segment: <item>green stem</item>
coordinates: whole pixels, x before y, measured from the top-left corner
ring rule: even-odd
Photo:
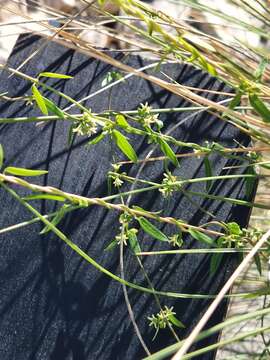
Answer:
[[[226,320],[206,330],[201,332],[196,339],[196,342],[200,341],[206,338],[211,336],[227,327],[232,326],[241,322],[247,321],[252,319],[266,315],[270,313],[270,307],[265,309],[259,310],[242,315],[236,316]],[[160,360],[164,359],[173,354],[179,349],[180,349],[183,344],[186,340],[183,340],[178,343],[174,344],[159,351],[143,360]]]
[[[162,296],[177,298],[205,299],[215,298],[215,295],[195,294],[187,294],[171,292],[160,291],[156,291],[130,282],[123,279],[112,273],[108,270],[99,264],[81,249],[74,243],[63,233],[55,226],[42,215],[33,207],[19,196],[15,191],[11,189],[2,182],[0,185],[7,191],[21,204],[37,217],[52,231],[73,250],[85,260],[94,267],[101,272],[118,282],[136,290],[146,293],[154,294]],[[240,296],[245,296],[248,294],[242,294]]]

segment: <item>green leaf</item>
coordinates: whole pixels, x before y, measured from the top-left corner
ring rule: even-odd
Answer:
[[[132,209],[133,209],[141,212],[147,215],[149,214],[149,211],[146,210],[138,206],[134,205],[133,204]],[[153,214],[158,215],[162,213],[162,210],[158,210],[160,211],[151,212],[151,214]]]
[[[43,97],[43,99],[48,111],[58,116],[59,118],[64,119],[65,117],[65,115],[63,111],[53,102],[45,97]]]
[[[35,194],[37,195],[32,195],[24,197],[23,200],[29,201],[30,200],[48,200],[59,201],[63,202],[66,201],[66,198],[62,196],[57,195],[45,194]]]
[[[229,222],[231,223],[227,223],[226,226],[228,230],[231,235],[241,235],[242,233],[242,231],[239,225],[235,222]]]
[[[126,155],[128,159],[134,162],[137,162],[137,157],[136,153],[133,148],[130,144],[127,139],[123,134],[116,130],[113,130],[112,133],[113,138],[116,144],[122,152]]]
[[[211,162],[210,162],[208,157],[205,157],[204,160],[204,164],[206,177],[211,177],[213,176],[212,171]],[[210,191],[212,184],[212,180],[208,179],[210,180],[206,181],[206,188],[208,192]]]
[[[39,77],[58,78],[56,79],[69,79],[73,78],[72,76],[63,74],[48,72],[43,72],[39,74]]]
[[[32,85],[32,91],[33,97],[42,113],[45,115],[48,115],[48,110],[47,108],[43,97],[35,85]]]
[[[125,128],[129,127],[129,125],[125,118],[122,114],[118,114],[117,116],[116,114],[116,122],[120,127]]]
[[[251,105],[256,112],[261,116],[263,121],[267,123],[269,123],[270,121],[270,111],[268,108],[260,98],[255,94],[251,94],[250,96],[249,94],[249,100]]]
[[[154,238],[161,241],[169,242],[169,240],[167,236],[151,223],[146,219],[142,217],[140,217],[137,219],[140,225],[143,230]]]
[[[257,81],[261,82],[262,80],[262,78],[268,64],[268,59],[266,58],[264,58],[260,63],[258,68],[257,69],[254,74],[254,76],[256,80]]]
[[[28,176],[26,177],[40,176],[48,173],[48,171],[44,170],[34,170],[22,168],[16,167],[9,167],[5,168],[4,172],[10,174],[18,176]]]
[[[128,233],[128,238],[130,246],[132,250],[135,254],[141,252],[141,249],[139,244],[138,239],[135,233],[131,230],[129,230]]]
[[[185,325],[179,320],[174,316],[176,315],[170,315],[168,318],[172,324],[178,327],[179,328],[185,328]]]
[[[236,107],[240,105],[242,96],[244,94],[240,91],[239,90],[229,104],[229,109],[234,110],[235,108]]]
[[[105,136],[103,133],[101,133],[98,135],[93,139],[88,142],[87,145],[94,145],[100,142]]]
[[[207,235],[197,230],[189,229],[189,232],[191,236],[195,239],[208,245],[214,246],[215,244],[213,239]]]
[[[154,30],[154,24],[153,20],[149,19],[151,20],[148,20],[147,25],[148,23],[148,33],[151,37]]]
[[[0,171],[3,165],[4,159],[4,151],[2,146],[0,143]]]
[[[171,148],[168,143],[161,138],[158,141],[160,145],[161,149],[165,156],[167,156],[176,167],[179,166],[179,163],[177,158],[174,152]]]

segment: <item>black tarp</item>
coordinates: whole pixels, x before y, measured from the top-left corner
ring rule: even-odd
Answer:
[[[142,359],[145,354],[136,336],[128,314],[121,285],[102,274],[83,260],[53,234],[39,235],[42,225],[36,224],[0,235],[0,358],[5,360],[46,359],[54,360],[63,359],[85,360],[96,359]],[[69,122],[60,121],[38,126],[33,123],[25,124],[6,124],[0,126],[0,140],[5,150],[5,166],[11,165],[35,169],[48,169],[48,175],[32,180],[40,184],[58,187],[66,191],[90,197],[107,195],[106,175],[115,159],[124,158],[108,138],[90,148],[85,145],[88,139],[78,138],[70,148],[67,144]],[[237,260],[236,256],[228,255],[214,277],[209,274],[209,255],[157,256],[145,257],[142,261],[154,287],[158,290],[202,294],[216,294],[235,267]],[[51,42],[21,70],[28,75],[35,76],[44,70],[73,75],[75,79],[67,81],[47,79],[48,84],[78,100],[98,90],[111,66]],[[102,266],[119,275],[119,248],[105,253],[105,248],[119,231],[118,213],[108,211],[101,207],[93,206],[67,215],[60,225],[61,230]],[[132,203],[153,211],[163,209],[165,215],[182,219],[196,226],[212,219],[205,211],[213,213],[218,221],[236,221],[244,228],[248,223],[249,209],[219,201],[213,201],[197,197],[189,198],[178,192],[170,199],[164,199],[158,191],[132,197]],[[85,104],[96,113],[105,109],[126,110],[137,109],[140,103],[148,103],[154,108],[171,108],[191,105],[184,100],[140,78],[133,76],[124,82],[88,100]],[[190,113],[173,113],[161,115],[165,131],[179,123],[173,134],[175,138],[191,142],[217,141],[226,146],[249,145],[250,139],[236,128],[206,112],[194,112],[194,117],[190,118]],[[154,329],[150,328],[146,317],[159,311],[153,296],[127,289],[136,319],[148,347],[152,353],[176,341],[168,330],[161,330],[153,342]],[[166,75],[182,84],[200,88],[231,92],[230,88],[207,74],[187,64],[162,64],[161,69]],[[198,321],[209,304],[209,300],[174,299],[160,296],[161,306],[173,306],[178,318],[188,327],[184,330],[176,330],[180,338],[186,336]],[[0,193],[0,229],[29,219],[33,216],[1,188]],[[9,66],[15,68],[45,41],[38,37],[25,35],[20,37],[8,62]],[[212,184],[211,194],[241,199],[245,198],[245,181],[241,179],[216,181]],[[8,96],[20,96],[31,93],[29,82],[3,71],[0,80],[0,93],[8,91]],[[179,168],[169,167],[174,174],[186,178],[205,176],[203,158],[189,157],[182,160]],[[0,102],[0,118],[40,115],[39,110],[26,105],[24,101]],[[147,282],[134,257],[126,248],[124,258],[126,280],[148,287]],[[239,161],[215,155],[210,156],[214,175],[239,173],[245,169],[222,170],[224,166],[237,165]],[[161,181],[164,171],[163,162],[152,162],[143,169],[142,178]],[[139,237],[143,250],[169,249],[169,247],[151,238],[140,230]],[[142,67],[152,61],[116,52],[112,56],[136,68]],[[130,136],[130,140],[141,159],[146,155],[150,147],[142,137]],[[225,300],[208,323],[208,327],[222,320],[226,311]],[[44,214],[54,210],[56,205],[47,201],[31,203]],[[45,96],[52,98],[62,109],[70,104],[45,90]],[[184,247],[203,247],[197,241],[185,236]],[[205,191],[205,182],[188,185],[187,190]],[[201,94],[215,101],[221,101],[225,96],[208,93]],[[122,168],[129,174],[136,175],[137,165]],[[170,235],[176,230],[166,225],[159,228]],[[216,342],[217,335],[202,342],[201,346]],[[169,80],[153,68],[147,72]],[[213,352],[199,358],[211,360],[214,356]],[[189,149],[173,148],[178,152],[187,152]]]

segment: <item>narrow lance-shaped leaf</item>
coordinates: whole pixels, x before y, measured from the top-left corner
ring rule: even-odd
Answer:
[[[136,153],[131,145],[123,134],[116,130],[113,130],[112,133],[113,138],[116,144],[119,148],[128,158],[130,160],[134,162],[137,162],[137,157]]]
[[[268,60],[269,59],[265,58],[260,62],[259,66],[255,72],[254,76],[256,80],[260,82],[261,80],[262,82],[262,78],[266,68],[268,64]]]
[[[169,241],[168,237],[155,226],[146,219],[142,217],[140,217],[137,219],[142,229],[151,236],[156,239],[162,241],[169,242]]]
[[[44,170],[34,170],[22,168],[16,167],[9,167],[5,168],[4,172],[10,174],[17,176],[25,176],[29,177],[40,176],[48,173],[48,171]]]
[[[141,252],[141,249],[139,244],[138,239],[134,231],[130,230],[128,232],[128,238],[130,246],[132,250],[135,254]]]
[[[236,107],[240,105],[242,96],[244,94],[240,91],[239,90],[229,104],[229,109],[234,110],[235,108]]]
[[[63,119],[65,118],[65,114],[64,113],[55,103],[48,99],[44,97],[43,98],[43,99],[48,111],[56,115],[60,118]]]
[[[251,105],[256,112],[261,116],[263,121],[267,123],[269,123],[270,121],[270,111],[263,101],[255,94],[252,94],[249,96],[249,100]]]
[[[213,176],[212,171],[211,163],[208,157],[205,157],[204,160],[204,164],[206,177],[211,177]],[[212,181],[210,178],[207,182],[206,180],[206,188],[209,193],[210,190],[212,185]]]
[[[38,194],[34,195],[30,195],[23,198],[23,200],[29,201],[34,200],[47,200],[58,201],[62,202],[66,201],[66,198],[62,196],[58,195],[46,194]]]
[[[4,151],[2,146],[0,143],[0,171],[3,165],[4,159]]]
[[[58,78],[56,79],[69,79],[73,78],[73,77],[69,75],[56,73],[48,72],[43,72],[39,74],[39,77]]]
[[[159,141],[160,147],[165,156],[167,156],[176,167],[179,166],[179,163],[177,158],[174,152],[171,148],[167,142],[160,138]]]
[[[179,328],[185,328],[185,325],[172,314],[172,316],[171,314],[168,318],[172,324],[178,327]]]
[[[35,100],[37,104],[37,105],[41,111],[44,115],[48,115],[48,110],[47,108],[43,97],[37,88],[36,85],[32,85],[32,91],[33,97]]]
[[[212,238],[205,234],[197,230],[189,229],[189,232],[192,237],[197,240],[206,244],[213,246],[215,246],[214,240]]]
[[[100,142],[105,136],[103,133],[101,133],[95,137],[86,144],[88,145],[94,145]]]

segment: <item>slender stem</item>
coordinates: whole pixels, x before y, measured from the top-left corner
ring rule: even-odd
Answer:
[[[61,231],[49,221],[42,215],[33,207],[19,196],[17,193],[2,182],[1,181],[0,185],[8,192],[21,204],[37,217],[52,231],[62,240],[73,250],[90,264],[100,271],[114,280],[129,287],[134,289],[145,293],[156,294],[162,296],[177,298],[203,299],[215,298],[215,295],[195,294],[187,294],[171,292],[159,291],[153,290],[130,282],[125,280],[110,272],[110,271],[103,267],[87,254],[78,246],[74,243]],[[243,293],[241,294],[234,294],[233,296],[246,296],[247,294]]]
[[[200,332],[207,323],[209,319],[233,284],[234,282],[246,267],[248,264],[260,249],[263,246],[270,236],[270,230],[268,230],[262,237],[248,254],[237,268],[233,273],[225,284],[220,291],[218,295],[209,307],[201,319],[195,327],[191,333],[185,341],[183,345],[180,349],[171,360],[182,360],[194,341]]]

